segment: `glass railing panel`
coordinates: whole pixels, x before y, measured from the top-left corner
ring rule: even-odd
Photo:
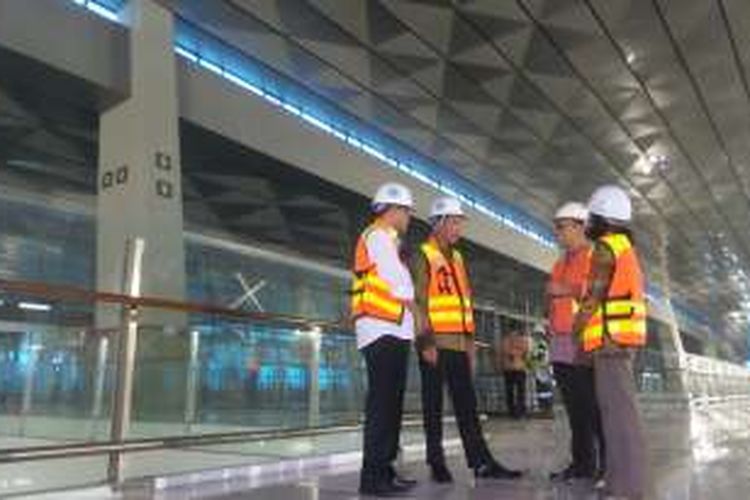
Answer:
[[[85,457],[35,461],[0,464],[0,497],[6,498],[12,495],[19,495],[37,493],[44,491],[81,487],[87,485],[100,485],[107,479],[107,457],[103,455]],[[24,444],[28,445],[34,441],[26,441]]]
[[[359,422],[362,414],[366,385],[364,363],[362,357],[357,348],[355,337],[349,333],[331,333],[321,337],[319,372],[320,408],[320,425],[337,425],[341,423]]]
[[[222,433],[243,432],[238,438],[247,440],[248,433],[314,429],[329,426],[350,426],[361,421],[366,381],[364,364],[353,333],[333,324],[280,316],[269,317],[192,304],[147,301],[137,306],[137,344],[133,374],[132,413],[126,439],[167,438],[178,444],[183,437],[214,437]],[[116,382],[118,341],[122,336],[122,298],[78,292],[68,296],[3,291],[0,324],[0,450],[109,440]],[[739,417],[747,414],[750,374],[740,367],[698,356],[685,356],[644,348],[634,359],[634,375],[647,419],[663,419],[675,414],[679,405],[704,416],[717,407]],[[178,448],[126,454],[125,478],[251,463],[268,459],[261,441],[191,446],[191,460],[181,462]],[[478,348],[476,384],[481,411],[493,412],[504,405],[503,380],[497,366],[496,342],[485,336]],[[407,416],[420,418],[420,380],[416,354],[410,353],[405,409]],[[78,483],[60,479],[59,485],[80,484],[105,477],[106,454],[65,461],[64,471],[76,464],[88,464]],[[732,421],[712,422],[712,441],[742,430]],[[19,488],[48,483],[56,476],[43,477],[35,461]],[[534,399],[539,386],[529,377],[529,398],[535,410],[542,408]],[[337,439],[321,437],[318,441],[340,449]],[[534,365],[537,373],[548,368],[542,356]],[[0,476],[14,471],[15,465],[0,465]],[[105,316],[109,321],[107,330],[95,327]],[[349,435],[347,443],[356,444],[357,436]],[[116,301],[96,305],[95,300]],[[446,398],[446,415],[451,411]],[[696,430],[696,436],[709,432]]]
[[[4,294],[0,321],[0,435],[56,441],[92,441],[108,439],[110,399],[114,373],[110,346],[113,338],[112,332],[93,328],[91,308],[84,304]]]
[[[304,428],[357,422],[361,413],[364,385],[361,361],[353,335],[346,332],[323,329],[315,330],[210,314],[185,313],[177,323],[140,325],[138,333],[138,347],[134,374],[133,415],[129,437],[146,437],[240,431],[261,431]],[[145,309],[142,317],[157,317]]]

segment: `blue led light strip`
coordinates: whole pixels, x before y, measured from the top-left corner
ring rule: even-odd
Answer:
[[[116,22],[119,21],[119,14],[108,7],[94,0],[72,0],[74,3],[87,9],[93,13],[110,21]]]

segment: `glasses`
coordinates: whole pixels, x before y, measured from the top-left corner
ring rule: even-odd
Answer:
[[[568,228],[573,228],[577,226],[577,223],[573,222],[557,222],[553,224],[556,231],[562,231]]]

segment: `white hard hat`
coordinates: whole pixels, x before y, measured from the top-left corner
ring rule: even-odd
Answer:
[[[632,208],[630,199],[626,192],[621,188],[615,185],[606,185],[598,188],[592,195],[589,201],[588,208],[590,214],[599,216],[617,221],[628,222],[632,219]]]
[[[588,218],[588,209],[582,203],[574,202],[568,202],[561,206],[556,213],[554,218],[555,220],[564,219],[571,219],[585,222]]]
[[[431,207],[430,218],[434,218],[446,216],[456,216],[465,217],[466,215],[463,210],[460,201],[453,197],[446,196],[435,199]]]
[[[376,192],[372,200],[372,206],[395,205],[413,208],[414,205],[411,191],[404,185],[397,183],[387,183],[380,186]]]

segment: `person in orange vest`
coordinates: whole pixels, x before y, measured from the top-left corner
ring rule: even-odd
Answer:
[[[454,198],[444,197],[434,201],[430,214],[431,234],[413,258],[412,271],[415,283],[416,303],[421,329],[417,331],[416,343],[420,363],[422,404],[426,445],[426,460],[431,469],[432,479],[439,483],[453,482],[452,474],[446,465],[442,442],[443,386],[448,386],[468,465],[478,478],[510,479],[520,477],[520,472],[508,469],[495,460],[483,436],[477,412],[477,403],[473,380],[473,370],[475,362],[473,299],[467,271],[462,255],[456,247],[462,234],[465,215],[459,201]]]
[[[584,352],[593,354],[595,384],[606,445],[606,470],[604,476],[605,494],[616,498],[643,499],[646,493],[647,469],[645,445],[639,412],[632,364],[635,351],[646,345],[646,306],[643,275],[629,226],[632,218],[632,207],[628,196],[619,186],[605,185],[594,192],[588,204],[589,215],[587,233],[594,245],[586,291],[574,322],[573,330]]]
[[[378,189],[372,201],[374,220],[362,233],[356,245],[353,270],[351,313],[358,347],[364,358],[367,370],[367,389],[363,438],[363,460],[359,490],[363,495],[388,496],[407,492],[416,482],[398,475],[393,466],[398,452],[404,394],[406,383],[408,358],[415,331],[414,304],[414,287],[408,268],[400,257],[400,238],[407,230],[414,205],[411,192],[402,184],[386,183]]]
[[[567,480],[577,478],[600,478],[605,464],[603,434],[595,392],[593,366],[591,356],[581,355],[576,341],[573,337],[573,321],[584,293],[590,266],[592,247],[586,236],[585,225],[588,218],[588,209],[582,203],[570,202],[563,205],[555,214],[554,229],[562,253],[554,265],[546,291],[550,344],[550,356],[556,381],[567,413],[571,437],[570,442],[571,464],[565,468],[550,475],[552,480]]]
[[[511,417],[515,419],[522,419],[527,415],[526,400],[527,372],[527,360],[530,349],[530,340],[523,330],[517,330],[504,335],[501,344],[502,358],[501,366],[503,372],[507,406]]]

